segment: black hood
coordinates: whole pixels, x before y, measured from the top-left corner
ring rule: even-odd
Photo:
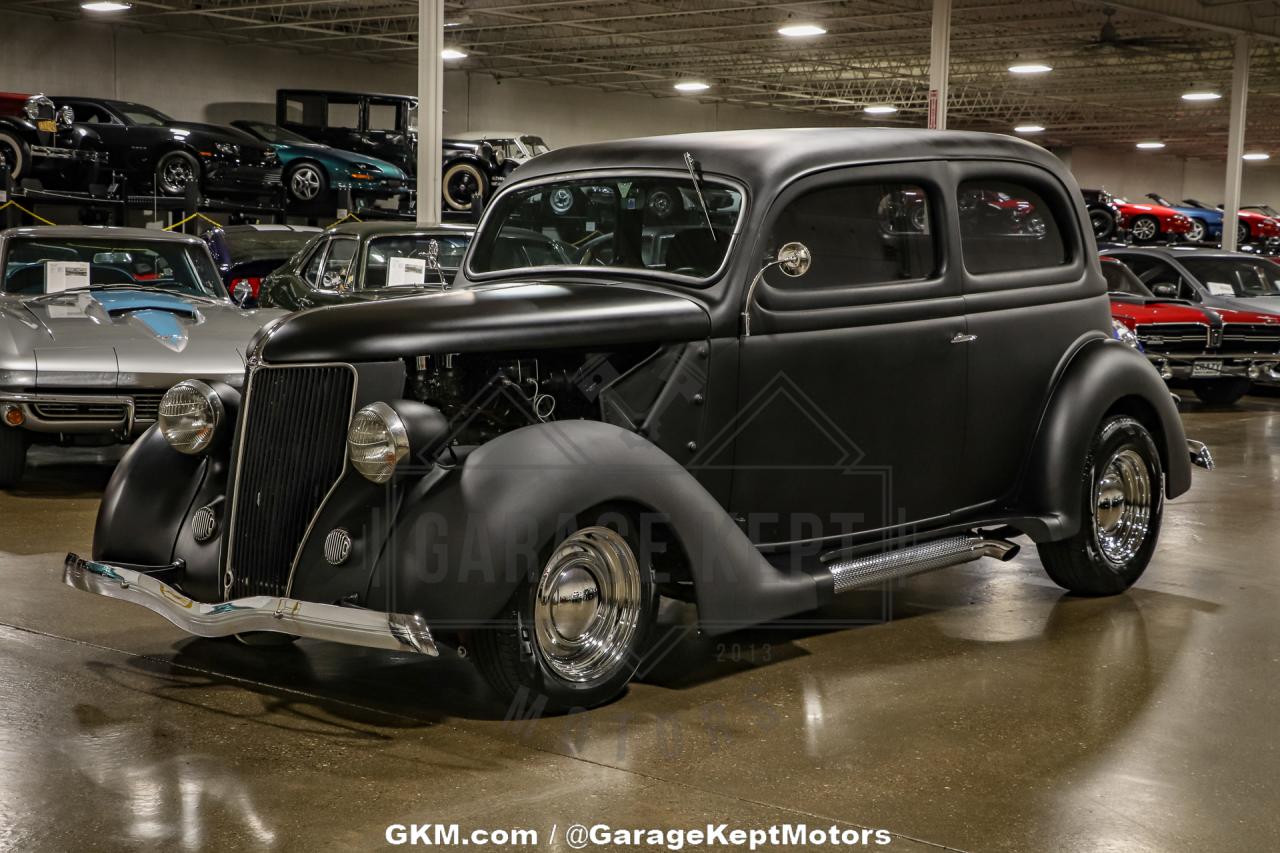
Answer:
[[[250,352],[268,363],[383,360],[438,353],[614,346],[638,343],[660,343],[705,339],[710,333],[710,318],[697,302],[680,294],[619,284],[533,281],[487,286],[304,311],[263,330],[250,345]]]

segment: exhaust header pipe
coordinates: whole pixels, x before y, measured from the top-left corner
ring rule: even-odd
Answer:
[[[972,561],[985,557],[994,557],[1002,561],[1009,561],[1019,552],[1021,546],[1005,540],[968,535],[961,535],[931,541],[918,545],[839,561],[827,566],[837,594],[890,579],[905,577]]]

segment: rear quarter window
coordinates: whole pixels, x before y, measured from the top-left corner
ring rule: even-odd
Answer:
[[[1063,207],[1051,204],[1039,190],[1023,183],[992,179],[975,179],[962,182],[957,190],[957,206],[965,268],[971,273],[980,274],[1049,268],[1069,263],[1070,259],[1064,236],[1063,223],[1059,221]]]

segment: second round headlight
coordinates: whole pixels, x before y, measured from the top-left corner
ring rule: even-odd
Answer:
[[[221,399],[210,386],[197,380],[184,380],[168,390],[161,399],[158,412],[158,422],[160,431],[171,446],[182,453],[191,454],[200,453],[210,445],[223,419],[224,414]]]
[[[398,463],[409,454],[409,445],[407,429],[395,411],[387,403],[377,402],[358,410],[351,422],[347,435],[348,453],[352,466],[364,477],[375,483],[385,483],[391,479]]]

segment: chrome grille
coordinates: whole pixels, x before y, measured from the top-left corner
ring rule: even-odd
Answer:
[[[1185,324],[1171,324],[1141,324],[1136,326],[1135,332],[1147,353],[1191,354],[1205,352],[1208,346],[1209,334],[1207,325],[1191,323]]]
[[[1280,325],[1247,324],[1233,323],[1224,325],[1222,335],[1221,352],[1225,354],[1252,354],[1273,355],[1280,354]]]
[[[132,395],[134,403],[134,415],[135,421],[153,421],[157,420],[159,404],[164,394],[163,390],[153,392],[140,392]]]
[[[37,417],[47,421],[101,421],[111,423],[123,421],[126,417],[126,408],[125,404],[105,403],[97,403],[66,400],[68,401],[44,401],[31,404]]]
[[[261,367],[252,372],[247,388],[237,451],[231,525],[228,535],[227,570],[232,581],[224,586],[228,600],[253,595],[285,595],[291,565],[312,518],[344,470],[346,457],[345,435],[351,416],[355,383],[354,370],[342,365],[285,367]]]

